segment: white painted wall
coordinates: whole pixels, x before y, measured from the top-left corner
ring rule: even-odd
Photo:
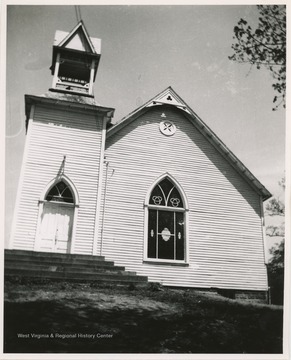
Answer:
[[[166,285],[179,286],[214,287],[259,290],[267,290],[267,278],[264,260],[263,238],[261,223],[260,197],[226,160],[218,152],[180,111],[157,106],[108,138],[105,153],[107,162],[109,162],[104,216],[102,220],[103,226],[102,255],[142,275],[148,275],[151,281],[159,281]],[[188,252],[189,266],[148,264],[143,262],[144,256],[144,201],[148,190],[156,179],[166,172],[170,173],[184,189],[189,203],[189,247]],[[168,137],[161,134],[159,127],[162,112],[166,114],[167,119],[175,123],[177,130],[174,136]],[[102,198],[104,207],[104,192]],[[100,253],[100,244],[97,252]]]
[[[24,160],[23,171],[19,186],[19,205],[16,210],[16,216],[12,247],[16,249],[33,250],[35,244],[37,223],[39,212],[39,201],[41,194],[51,180],[56,177],[60,169],[64,155],[66,155],[65,174],[74,184],[78,192],[80,200],[73,252],[88,254],[92,254],[95,222],[97,190],[100,155],[102,119],[93,112],[88,110],[80,111],[73,109],[58,107],[50,107],[36,104],[33,119],[29,126],[27,141],[27,154]]]

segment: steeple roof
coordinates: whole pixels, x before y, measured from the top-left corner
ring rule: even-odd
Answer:
[[[86,52],[94,54],[101,54],[101,40],[97,38],[90,37],[85,27],[84,22],[80,21],[71,32],[68,32],[57,30],[55,34],[54,45],[55,46],[63,48]]]

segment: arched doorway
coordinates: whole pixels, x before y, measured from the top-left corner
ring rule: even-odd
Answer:
[[[36,250],[46,252],[67,253],[71,252],[73,228],[75,215],[76,199],[73,191],[70,185],[63,178],[53,184],[49,189],[46,194],[43,201],[41,201],[42,209],[40,209],[39,230],[36,245]]]

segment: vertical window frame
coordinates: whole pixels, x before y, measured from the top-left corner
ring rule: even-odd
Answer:
[[[185,193],[182,187],[175,178],[168,173],[166,173],[156,179],[149,189],[146,196],[144,204],[144,254],[143,261],[147,263],[182,265],[189,265],[189,254],[188,237],[189,215],[189,210],[188,201]],[[148,257],[148,245],[149,223],[149,210],[162,210],[175,212],[179,212],[183,213],[184,219],[184,259],[182,260],[169,259],[153,258]],[[156,205],[150,204],[150,198],[153,191],[158,184],[162,182],[167,177],[171,183],[175,186],[179,193],[183,202],[183,208],[179,207]],[[158,220],[157,222],[157,229],[158,227]],[[176,232],[175,235],[176,238]],[[155,255],[158,256],[158,254]]]

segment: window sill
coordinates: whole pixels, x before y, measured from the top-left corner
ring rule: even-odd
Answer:
[[[156,265],[162,265],[177,266],[188,267],[189,265],[189,263],[176,261],[172,260],[171,262],[171,260],[153,259],[146,259],[142,261],[144,262],[143,263],[151,264]]]

